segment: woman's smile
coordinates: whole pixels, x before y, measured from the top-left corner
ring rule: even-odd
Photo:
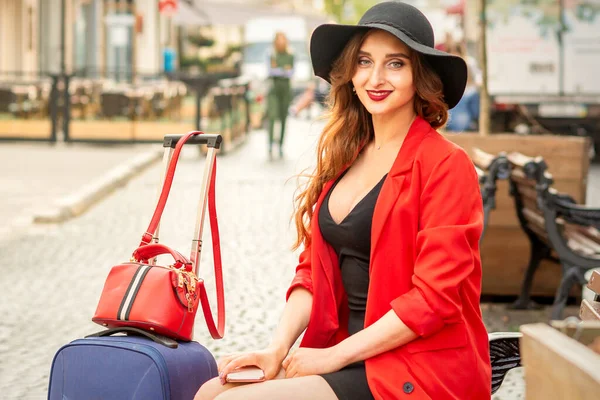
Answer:
[[[374,101],[382,101],[388,97],[393,91],[391,90],[367,90],[367,93],[370,99]]]

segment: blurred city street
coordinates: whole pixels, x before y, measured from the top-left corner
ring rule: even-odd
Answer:
[[[62,345],[104,329],[91,321],[110,268],[130,259],[150,221],[158,195],[164,135],[199,130],[223,135],[223,144],[218,156],[216,200],[221,242],[227,319],[224,339],[212,340],[201,311],[197,313],[194,338],[216,357],[267,346],[285,303],[285,293],[294,274],[299,251],[290,251],[295,239],[292,204],[304,171],[312,172],[318,138],[325,125],[324,110],[346,99],[328,96],[353,89],[364,106],[356,81],[370,31],[363,39],[348,88],[333,88],[319,66],[319,26],[357,25],[368,9],[387,0],[0,0],[0,221],[0,254],[3,264],[0,285],[0,400],[46,399],[53,358]],[[600,320],[600,286],[592,287],[600,276],[600,81],[596,76],[600,58],[600,0],[403,0],[419,9],[432,27],[421,39],[393,23],[387,24],[420,44],[416,48],[396,34],[410,57],[412,86],[421,101],[415,107],[422,116],[434,109],[416,80],[426,76],[439,101],[454,105],[440,131],[466,150],[477,169],[486,216],[480,250],[482,257],[481,309],[488,332],[523,332],[519,345],[499,345],[497,368],[505,368],[523,355],[524,368],[513,368],[492,400],[525,399],[525,382],[529,398],[557,398],[583,387],[581,376],[592,382],[587,393],[600,393],[600,376],[587,373],[600,367],[600,331],[585,320]],[[160,242],[189,255],[205,158],[199,148],[187,145],[182,154],[161,225]],[[382,72],[364,80],[367,93],[393,93],[404,70],[389,69],[387,50]],[[215,313],[216,305],[210,227],[206,220],[200,269]],[[576,339],[563,331],[556,342],[534,328],[548,329],[549,320],[563,322],[579,322]],[[513,301],[528,291],[541,306],[526,310],[512,310]],[[355,114],[354,101],[333,118],[344,130]],[[278,157],[279,122],[287,120],[283,157]],[[466,86],[453,103],[447,94],[460,80]],[[568,305],[551,316],[551,303]],[[525,278],[530,271],[537,271],[528,290]],[[595,337],[599,348],[591,349],[591,337]],[[459,80],[447,86],[448,74]],[[368,89],[375,77],[381,86]],[[520,298],[522,306],[536,305]],[[441,70],[442,62],[456,61]],[[452,58],[432,53],[434,48]],[[269,158],[269,137],[274,156]],[[340,58],[326,65],[340,65]],[[67,376],[65,382],[80,382]]]
[[[6,236],[0,243],[0,252],[5,266],[0,286],[3,300],[0,304],[0,386],[3,399],[40,399],[45,396],[52,357],[62,344],[103,329],[91,321],[104,281],[112,265],[128,260],[146,227],[155,205],[161,163],[156,163],[150,168],[79,217],[60,224],[39,224],[22,227],[14,237]],[[317,137],[324,124],[303,119],[289,120],[289,135],[283,160],[267,161],[266,134],[261,130],[251,133],[246,143],[230,154],[218,158],[217,192],[217,208],[220,224],[227,307],[227,325],[225,339],[216,341],[209,337],[201,312],[196,318],[195,340],[206,345],[216,357],[231,352],[257,348],[266,345],[284,304],[284,293],[294,273],[296,257],[289,249],[294,238],[290,220],[293,194],[297,184],[295,175],[312,162]],[[203,169],[203,159],[196,148],[186,148],[179,164],[161,228],[161,241],[187,254],[193,229],[193,217]],[[548,311],[509,311],[501,304],[482,304],[488,331],[518,330],[519,324],[546,320]],[[516,378],[508,380],[493,399],[522,399],[522,382],[517,371],[512,371]],[[214,295],[211,246],[205,244],[200,274],[207,281],[210,295]],[[40,204],[41,199],[35,189],[38,185],[29,185],[30,197],[22,196],[22,203]],[[119,149],[114,153],[125,159],[129,153],[161,147],[155,145],[139,149]],[[43,147],[39,147],[35,166],[41,168]],[[595,167],[590,184],[597,187],[598,171]],[[91,166],[87,173],[89,180],[100,172]],[[0,151],[9,152],[11,146],[0,146]],[[204,233],[206,240],[211,241],[208,227]],[[73,177],[85,175],[84,171],[78,171]],[[568,313],[576,313],[575,307],[569,307]],[[50,196],[56,194],[40,186]],[[84,178],[72,182],[83,184]],[[100,154],[108,148],[97,148]],[[4,198],[2,210],[8,207]],[[91,149],[85,146],[82,155]]]

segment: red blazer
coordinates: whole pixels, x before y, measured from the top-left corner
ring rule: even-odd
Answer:
[[[482,201],[474,166],[465,151],[440,135],[423,119],[417,118],[411,127],[398,155],[384,183],[375,207],[372,226],[369,293],[366,306],[365,327],[372,324],[392,309],[409,328],[420,336],[414,341],[366,360],[366,372],[371,391],[376,399],[432,399],[489,400],[491,396],[491,372],[487,332],[482,320],[479,304],[482,276],[479,249],[479,242],[483,225]],[[303,251],[287,296],[300,285],[313,293],[312,313],[300,346],[318,348],[331,347],[347,337],[348,306],[335,251],[324,241],[315,216],[311,222],[312,244]],[[332,181],[324,186],[313,215],[318,216],[322,202],[332,185]]]

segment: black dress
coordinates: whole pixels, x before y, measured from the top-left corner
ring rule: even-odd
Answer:
[[[369,281],[369,268],[372,218],[376,201],[386,176],[362,199],[356,205],[344,219],[338,224],[334,222],[329,211],[329,199],[338,182],[343,178],[345,172],[335,183],[327,195],[320,209],[318,217],[319,226],[323,237],[334,249],[338,256],[342,280],[348,298],[349,314],[348,331],[351,336],[364,328],[364,322]],[[350,365],[339,371],[322,375],[340,400],[366,400],[374,398],[368,386],[364,362],[361,361]]]

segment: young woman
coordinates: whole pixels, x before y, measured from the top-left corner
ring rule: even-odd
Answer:
[[[281,158],[283,155],[283,145],[285,133],[285,128],[288,111],[292,98],[290,80],[293,75],[294,61],[294,57],[288,48],[288,40],[283,32],[276,33],[273,45],[274,49],[269,58],[269,72],[270,88],[267,100],[267,110],[269,142],[268,153],[269,151],[269,158],[272,158],[275,122],[280,121],[279,154]]]
[[[368,10],[357,26],[323,25],[315,30],[310,46],[315,73],[331,82],[331,117],[320,139],[317,154],[317,167],[305,190],[297,198],[296,222],[298,233],[297,245],[305,247],[288,293],[287,304],[270,346],[263,350],[225,357],[218,363],[221,377],[208,382],[200,389],[196,399],[383,399],[488,400],[491,396],[491,374],[487,335],[479,307],[481,269],[478,243],[482,229],[483,213],[477,178],[471,161],[465,152],[435,131],[446,122],[448,109],[458,102],[466,85],[466,66],[462,59],[434,49],[433,30],[424,15],[410,5],[398,2],[381,3]],[[257,365],[265,371],[267,382],[234,386],[221,380],[230,372],[243,365]],[[289,350],[303,331],[304,336],[298,350]]]

